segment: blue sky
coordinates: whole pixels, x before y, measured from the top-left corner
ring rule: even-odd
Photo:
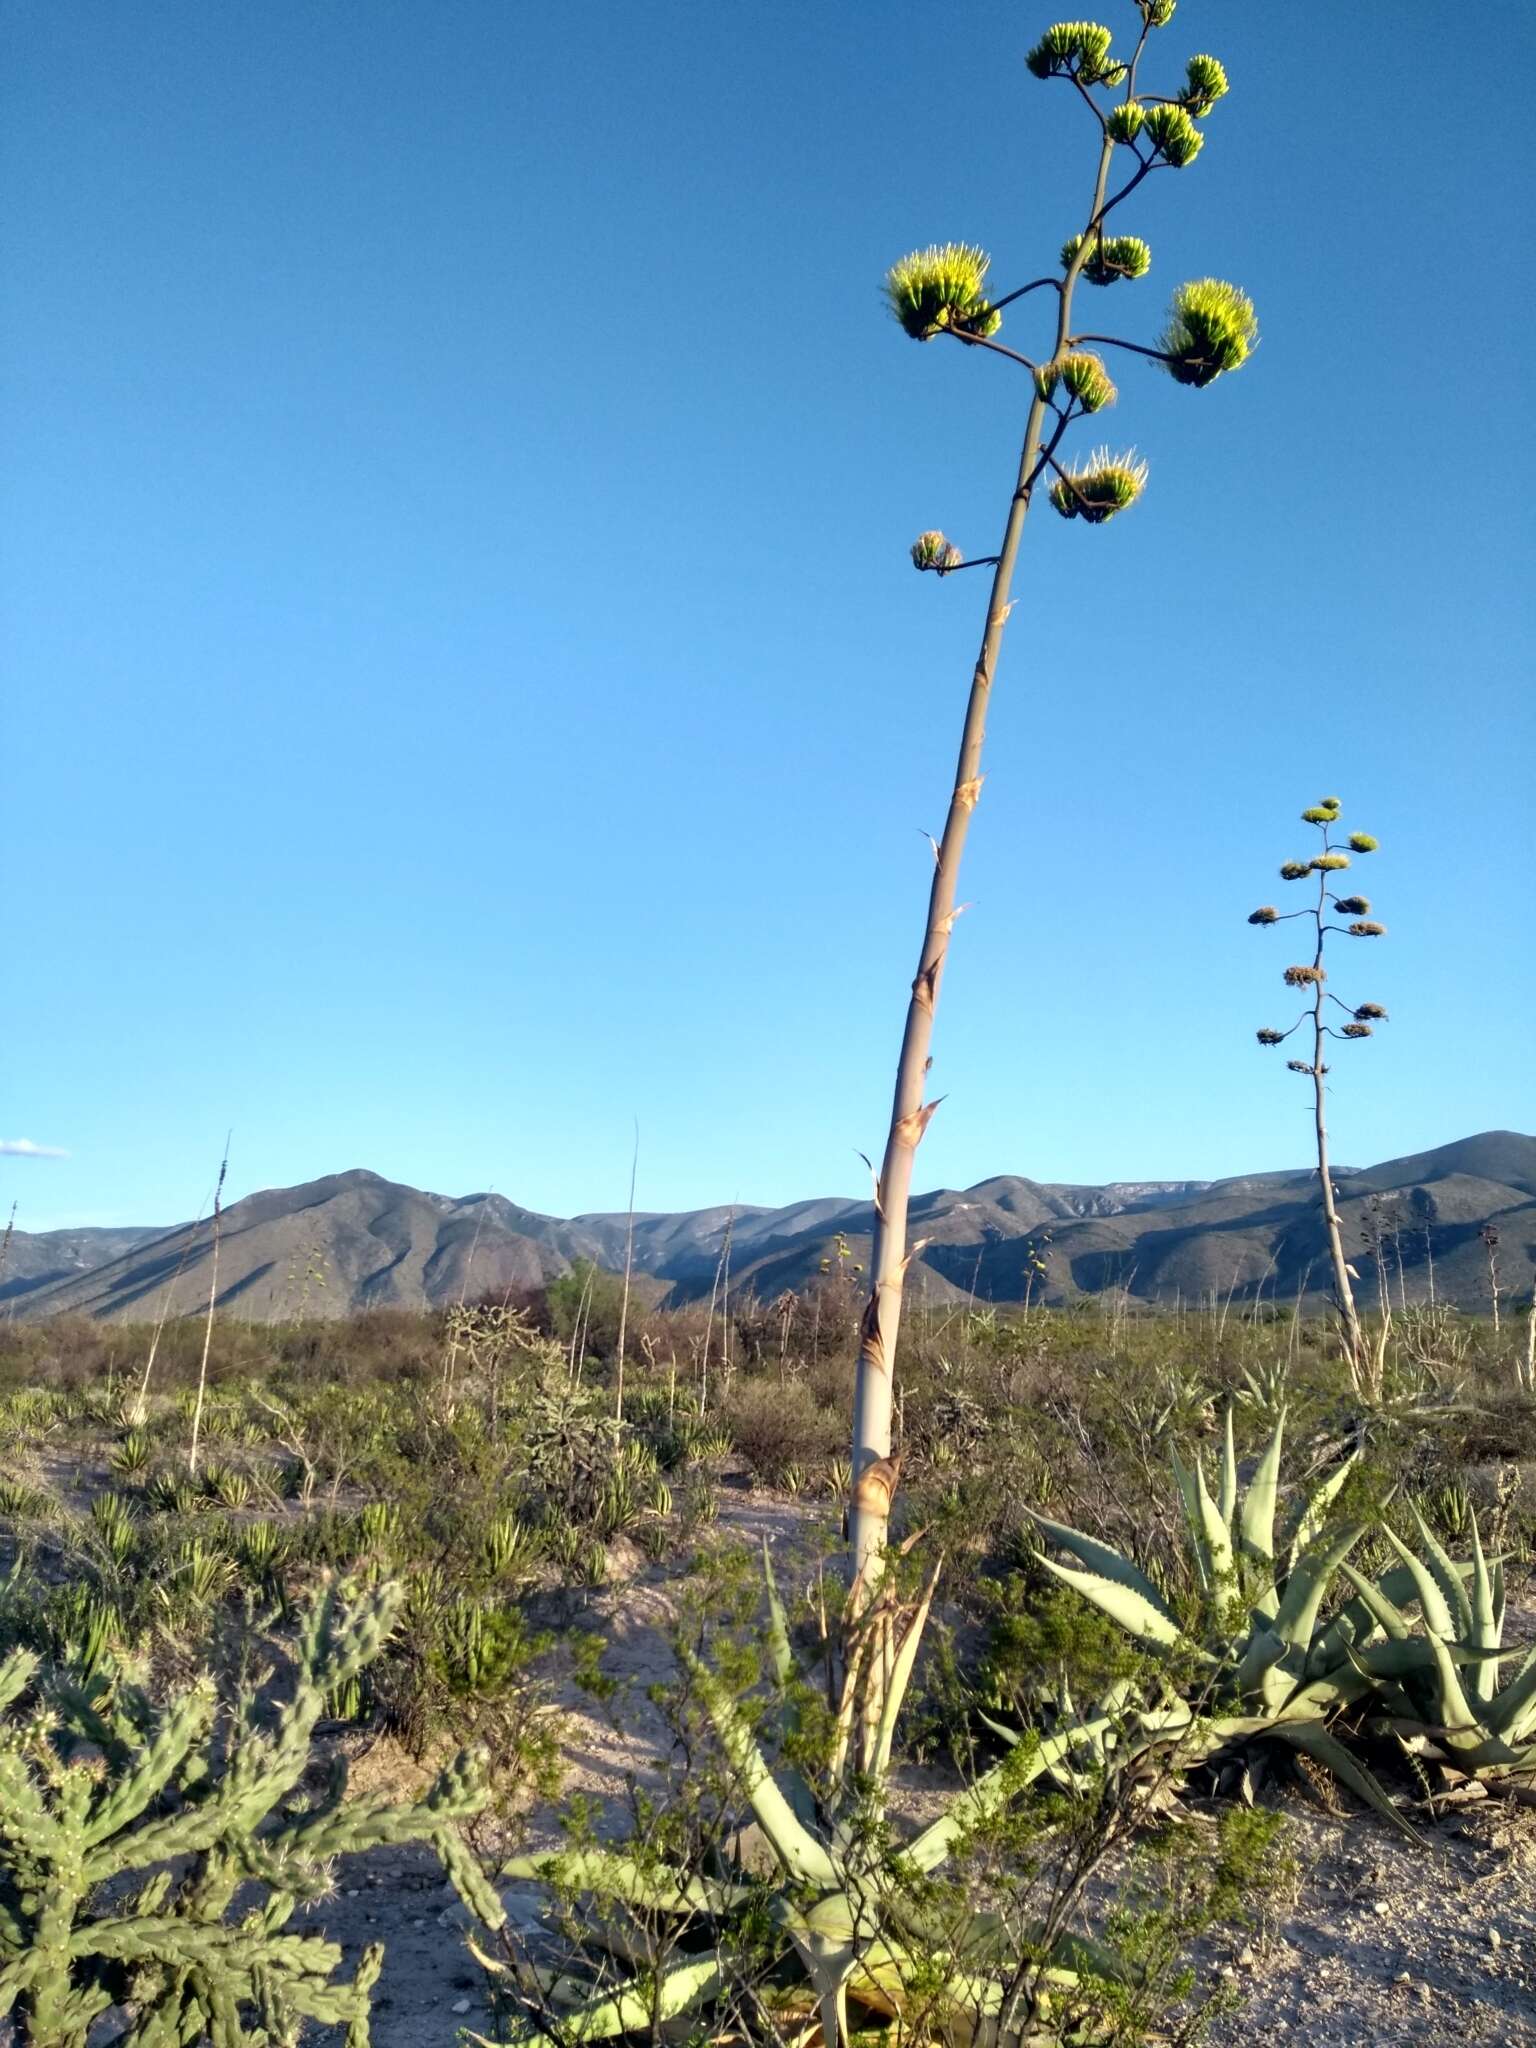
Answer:
[[[464,0],[274,0],[234,9],[188,0],[12,0],[0,18],[5,862],[11,979],[0,1131],[70,1155],[0,1160],[19,1226],[174,1219],[198,1208],[232,1127],[231,1194],[358,1165],[451,1193],[486,1187],[554,1212],[623,1206],[636,1117],[644,1207],[859,1191],[882,1140],[906,988],[985,594],[981,577],[917,578],[904,551],[931,524],[988,553],[1004,519],[1026,396],[1011,365],[903,338],[877,295],[886,264],[932,238],[982,241],[1000,288],[1039,274],[1084,214],[1094,143],[1071,90],[1031,80],[1022,53],[1051,16],[1014,5],[817,9]],[[1492,1126],[1530,1127],[1532,777],[1528,279],[1494,252],[1511,175],[1509,106],[1428,0],[1360,0],[1341,24],[1303,11],[1184,0],[1147,83],[1208,48],[1233,76],[1195,166],[1153,178],[1122,212],[1155,255],[1144,284],[1084,295],[1092,322],[1149,341],[1182,277],[1228,276],[1255,296],[1265,338],[1250,367],[1197,394],[1124,357],[1111,435],[1151,461],[1145,500],[1098,532],[1037,507],[1026,538],[943,1005],[921,1182],[1207,1176],[1306,1160],[1306,1086],[1253,1048],[1253,1027],[1279,1018],[1285,940],[1243,922],[1307,838],[1294,814],[1326,790],[1384,844],[1362,880],[1391,936],[1335,966],[1334,986],[1393,1012],[1372,1045],[1339,1051],[1332,1106],[1337,1157],[1362,1164]],[[1536,18],[1502,16],[1503,75],[1536,53]]]

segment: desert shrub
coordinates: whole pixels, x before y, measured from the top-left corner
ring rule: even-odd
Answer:
[[[736,1450],[756,1476],[770,1484],[779,1484],[792,1466],[806,1468],[824,1463],[841,1443],[844,1431],[841,1415],[819,1403],[811,1390],[799,1381],[737,1379],[725,1410],[725,1423]]]

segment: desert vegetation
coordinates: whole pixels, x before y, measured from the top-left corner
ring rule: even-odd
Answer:
[[[898,261],[885,294],[908,337],[953,342],[1025,377],[1026,426],[997,555],[971,559],[936,529],[912,545],[919,572],[993,571],[904,1031],[868,1265],[833,1234],[812,1285],[765,1301],[730,1285],[728,1225],[709,1302],[667,1311],[635,1283],[633,1185],[622,1276],[592,1264],[435,1311],[257,1324],[219,1310],[220,1170],[205,1313],[136,1325],[66,1318],[0,1326],[0,2016],[28,2048],[276,2048],[318,2024],[365,2048],[388,1943],[347,1955],[326,1930],[350,1861],[417,1846],[456,1895],[438,1922],[475,1965],[475,2040],[1036,2048],[1217,2039],[1243,2004],[1232,1955],[1254,1955],[1294,1910],[1302,1878],[1295,1823],[1309,1805],[1428,1854],[1468,1812],[1536,1805],[1536,1650],[1529,1649],[1536,1423],[1529,1329],[1500,1299],[1497,1229],[1486,1234],[1491,1317],[1391,1294],[1387,1219],[1377,1218],[1375,1307],[1357,1298],[1330,1167],[1324,1081],[1331,1041],[1369,1038],[1384,1009],[1325,988],[1327,940],[1382,935],[1337,876],[1376,842],[1340,828],[1337,798],[1306,811],[1321,851],[1280,871],[1317,889],[1310,908],[1250,920],[1310,919],[1311,960],[1283,970],[1307,1008],[1260,1043],[1302,1036],[1334,1293],[1331,1317],[1245,1298],[1152,1312],[1117,1294],[1066,1311],[1031,1300],[1049,1237],[1029,1241],[1023,1306],[903,1301],[914,1156],[926,1126],[933,1027],[1024,524],[1038,488],[1063,519],[1100,527],[1139,500],[1148,470],[1134,450],[1066,456],[1067,435],[1117,399],[1102,349],[1126,350],[1197,391],[1245,365],[1258,339],[1252,304],[1232,283],[1179,284],[1155,341],[1086,331],[1078,292],[1135,284],[1153,259],[1118,211],[1157,174],[1193,165],[1228,82],[1216,57],[1162,58],[1175,0],[1134,0],[1124,49],[1097,23],[1058,23],[1027,53],[1027,69],[1085,111],[1092,192],[1048,276],[996,293],[984,252],[952,242]],[[1036,355],[999,340],[1006,308],[1047,308]],[[604,1797],[573,1781],[605,1742],[612,1735]],[[614,1667],[647,1613],[651,1654]],[[397,1782],[384,1791],[360,1767],[384,1755]]]
[[[1325,1773],[1333,1802],[1429,1839],[1472,1788],[1517,1795],[1536,1765],[1536,1669],[1521,1647],[1536,1506],[1528,1481],[1536,1412],[1521,1385],[1522,1327],[1448,1312],[1392,1320],[1378,1401],[1363,1400],[1341,1330],[1294,1312],[920,1309],[909,1318],[895,1397],[903,1456],[889,1567],[876,1594],[850,1606],[833,1547],[848,1475],[842,1435],[857,1368],[859,1289],[831,1255],[822,1299],[788,1319],[746,1299],[706,1333],[702,1312],[631,1309],[623,1421],[616,1418],[617,1325],[572,1355],[567,1297],[279,1327],[190,1319],[166,1327],[147,1406],[134,1367],[154,1332],[64,1321],[7,1327],[0,1342],[0,1622],[12,1786],[0,1831],[0,1988],[30,2041],[68,2040],[123,2000],[146,2036],[218,2022],[258,2035],[261,2005],[362,2028],[375,1957],[343,1958],[307,1920],[336,1860],[416,1837],[436,1846],[473,1901],[495,2024],[558,2039],[658,2033],[684,2012],[781,2036],[813,2026],[1140,2040],[1217,2021],[1233,1992],[1212,1966],[1216,1924],[1263,1923],[1285,1904],[1285,1817]],[[657,1746],[655,1777],[616,1813],[561,1794],[569,1685],[617,1716],[595,1607],[647,1582],[672,1589],[674,1676],[640,1704]],[[381,1741],[421,1767],[415,1798],[348,1800],[345,1759]],[[789,1517],[770,1564],[740,1534],[744,1506],[769,1498]],[[550,1902],[537,1937],[502,1914],[507,1887],[538,1875]],[[46,1886],[59,1963],[41,1968]],[[200,1466],[189,1465],[201,1381]]]

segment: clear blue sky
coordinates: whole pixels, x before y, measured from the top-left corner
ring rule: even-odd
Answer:
[[[1004,517],[1026,397],[1010,365],[903,338],[877,296],[885,265],[935,237],[981,240],[1000,288],[1041,273],[1084,212],[1093,141],[1072,93],[1024,72],[1043,6],[621,7],[605,0],[10,1],[0,16],[5,867],[8,980],[0,1135],[67,1150],[67,1159],[0,1157],[0,1197],[24,1226],[175,1219],[198,1208],[232,1126],[231,1195],[358,1165],[450,1193],[489,1186],[551,1212],[623,1206],[636,1116],[643,1207],[858,1191],[882,1140],[907,981],[984,597],[983,577],[917,578],[904,551],[931,524],[988,553]],[[1337,1157],[1359,1164],[1533,1116],[1530,308],[1516,87],[1536,49],[1533,11],[1501,10],[1496,80],[1432,0],[1302,10],[1185,0],[1155,57],[1171,89],[1190,50],[1215,51],[1233,76],[1196,165],[1154,178],[1123,212],[1155,253],[1146,283],[1085,296],[1093,321],[1150,341],[1175,282],[1214,273],[1254,294],[1265,340],[1244,373],[1191,393],[1126,358],[1111,433],[1152,463],[1142,505],[1100,532],[1037,509],[1027,537],[944,1001],[920,1183],[1218,1175],[1306,1160],[1306,1089],[1251,1040],[1281,1009],[1285,938],[1243,922],[1306,839],[1295,812],[1327,790],[1384,843],[1362,880],[1392,936],[1335,968],[1335,986],[1392,1009],[1373,1045],[1339,1051],[1333,1105]]]

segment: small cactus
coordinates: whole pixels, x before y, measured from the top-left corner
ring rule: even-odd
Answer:
[[[212,1680],[201,1677],[157,1707],[131,1675],[115,1664],[84,1684],[67,1672],[47,1673],[23,1650],[0,1662],[0,2013],[11,2013],[24,2048],[83,2048],[94,2022],[115,2005],[132,2015],[114,2038],[130,2048],[162,2048],[209,2038],[223,2048],[291,2040],[304,2018],[347,2027],[349,2048],[367,2048],[370,1995],[384,1952],[370,1947],[349,1982],[337,1979],[341,1950],[318,1935],[284,1932],[295,1906],[328,1890],[332,1858],[382,1844],[424,1839],[437,1847],[468,1905],[499,1917],[499,1904],[453,1831],[455,1821],[476,1811],[486,1799],[478,1760],[465,1754],[447,1767],[422,1799],[405,1807],[346,1797],[344,1772],[320,1803],[289,1807],[309,1764],[311,1739],[327,1696],[346,1686],[383,1647],[399,1603],[399,1587],[386,1584],[353,1601],[331,1585],[314,1601],[301,1627],[294,1695],[265,1727],[248,1695],[228,1721],[219,1713]],[[266,1899],[230,1917],[236,1901],[254,1883]]]

